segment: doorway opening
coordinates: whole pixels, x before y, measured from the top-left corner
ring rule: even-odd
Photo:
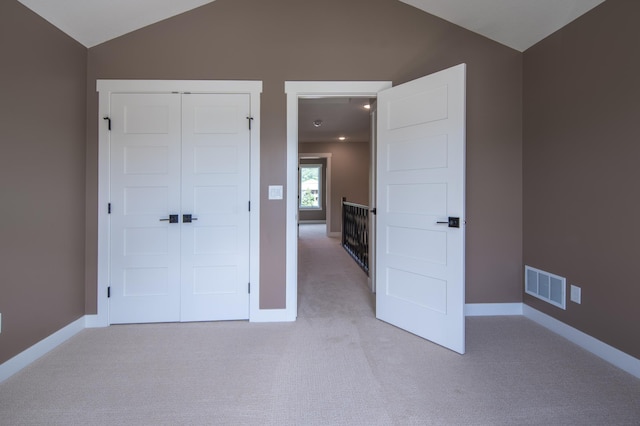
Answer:
[[[378,92],[391,87],[391,82],[285,82],[285,90],[287,97],[287,200],[286,279],[287,285],[286,304],[288,313],[294,320],[297,315],[298,305],[298,234],[299,212],[299,159],[302,150],[299,143],[301,101],[318,104],[334,102],[347,102],[351,99],[361,99],[363,103],[368,103],[368,99],[375,98]],[[328,230],[329,234],[342,231],[335,224],[335,213],[337,208],[341,209],[341,203],[332,203],[331,226]],[[335,175],[336,159],[332,154],[332,181],[336,181]],[[312,126],[323,118],[316,117],[309,120]],[[364,187],[370,187],[369,181],[370,177],[367,171]],[[333,191],[332,198],[341,197],[349,194],[337,194]],[[369,196],[368,191],[363,201],[369,204]],[[343,142],[338,139],[341,135],[335,135],[336,142]],[[370,147],[365,143],[368,152]],[[317,127],[322,128],[323,122]],[[367,160],[372,158],[370,153]],[[368,170],[370,165],[366,164]]]
[[[301,313],[316,312],[305,305],[313,303],[309,286],[310,282],[323,287],[337,298],[346,296],[342,292],[352,287],[372,288],[369,284],[369,272],[353,253],[355,248],[363,253],[360,259],[369,259],[370,240],[367,229],[371,228],[368,211],[372,205],[371,184],[376,179],[371,176],[372,170],[371,106],[373,99],[362,97],[299,98],[298,133],[299,171],[298,188],[298,216],[299,300]],[[356,265],[364,269],[366,274],[356,268],[356,274],[344,274],[348,271],[338,271],[335,262],[344,252],[347,247]],[[343,201],[349,202],[349,209],[358,204],[361,215],[356,218],[353,214],[345,215]],[[356,304],[365,304],[373,311],[373,298],[370,293],[367,297],[351,300]],[[323,280],[326,269],[332,269],[333,278]],[[351,244],[355,236],[362,237],[361,244]],[[349,271],[353,264],[338,262]],[[335,248],[334,255],[328,255],[331,247]],[[350,231],[346,240],[344,230]]]

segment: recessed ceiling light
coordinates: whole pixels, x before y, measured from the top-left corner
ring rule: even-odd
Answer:
[[[323,121],[319,119],[313,121],[313,125],[316,127],[320,127],[323,123]]]
[[[364,107],[365,109],[369,109],[372,107],[368,104],[365,104]]]
[[[344,136],[340,136],[338,139],[341,141],[345,141],[346,139],[346,137]]]

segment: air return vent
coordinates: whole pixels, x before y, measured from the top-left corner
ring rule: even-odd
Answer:
[[[562,277],[525,265],[525,292],[531,295],[563,309],[566,309],[566,278]]]

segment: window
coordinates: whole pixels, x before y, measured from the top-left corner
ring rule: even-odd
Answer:
[[[302,209],[322,209],[321,195],[322,177],[322,164],[300,164],[299,197],[299,207]]]

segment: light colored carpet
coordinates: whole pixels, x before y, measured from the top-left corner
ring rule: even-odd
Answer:
[[[340,247],[338,240],[325,238],[321,225],[301,226],[300,252],[299,317],[295,323],[255,324],[244,322],[127,325],[85,330],[0,385],[0,425],[539,425],[640,425],[640,381],[522,317],[476,317],[467,319],[467,355],[461,356],[375,319],[373,298],[367,287],[366,276]]]

